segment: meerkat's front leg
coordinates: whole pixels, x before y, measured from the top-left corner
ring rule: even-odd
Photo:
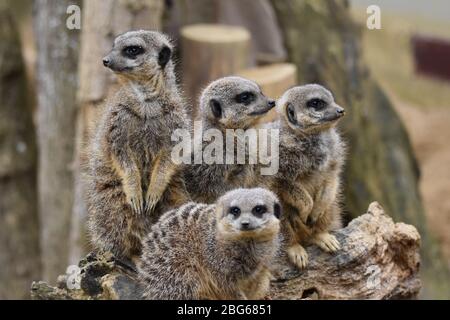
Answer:
[[[295,225],[302,222],[296,221],[291,220],[296,218],[291,216],[290,219],[285,220],[283,224],[284,226],[284,231],[283,231],[285,238],[286,242],[286,250],[287,256],[290,262],[300,269],[304,269],[308,263],[308,255],[305,249],[299,242],[300,238],[297,233],[299,232]]]
[[[306,222],[309,227],[313,226],[317,221],[329,208],[335,201],[338,190],[338,186],[337,179],[330,179],[324,183],[316,193],[314,200],[314,204]]]
[[[292,185],[290,190],[286,192],[287,191],[281,192],[281,199],[294,208],[299,211],[300,218],[303,223],[306,224],[308,218],[314,206],[314,202],[313,199],[307,190],[306,190],[301,184],[297,183]],[[280,188],[284,188],[281,185]]]
[[[268,267],[262,266],[259,270],[255,272],[254,276],[239,284],[239,286],[245,297],[246,297],[250,300],[259,300],[265,298],[265,297],[269,291],[270,285],[270,281],[275,279],[271,273]]]
[[[115,170],[121,178],[123,186],[123,190],[125,194],[127,202],[131,207],[134,212],[138,214],[142,214],[144,209],[143,193],[142,189],[141,180],[141,175],[139,170],[137,166],[133,160],[128,156],[124,156],[124,153],[121,153],[119,157],[115,156],[112,157]]]
[[[317,194],[316,198],[314,202],[314,207],[308,220],[308,225],[312,226],[329,210],[331,205],[335,202],[338,188],[337,179],[331,179],[324,184]],[[319,247],[326,252],[334,252],[341,249],[340,244],[336,237],[326,231],[322,231],[312,236],[311,242],[315,244]]]
[[[170,152],[162,151],[156,158],[153,163],[151,172],[150,181],[146,195],[145,200],[145,211],[149,212],[153,211],[155,207],[161,198],[163,194],[177,170],[178,166],[172,161],[171,157]]]

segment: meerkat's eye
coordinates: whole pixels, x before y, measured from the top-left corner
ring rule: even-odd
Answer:
[[[294,106],[290,103],[288,103],[287,106],[286,110],[288,119],[292,124],[296,124],[297,122],[297,118],[296,120]]]
[[[324,100],[316,98],[312,99],[307,102],[307,107],[310,108],[317,110],[321,110],[325,108],[327,105],[327,104]]]
[[[244,92],[242,93],[237,95],[235,99],[237,103],[242,103],[246,105],[250,104],[251,103],[255,100],[255,94],[251,92]]]
[[[230,214],[236,217],[238,217],[240,215],[241,211],[239,207],[231,207],[229,211]]]
[[[133,59],[134,59],[139,55],[143,53],[144,53],[144,49],[140,46],[128,46],[123,49],[123,54],[127,57]]]
[[[262,205],[257,205],[259,206],[255,206],[252,211],[252,214],[258,217],[262,216],[263,214],[267,212],[267,207]]]

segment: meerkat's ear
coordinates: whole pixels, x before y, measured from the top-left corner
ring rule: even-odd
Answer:
[[[274,214],[277,219],[280,219],[281,215],[281,210],[282,212],[280,204],[277,202],[275,202],[274,207]]]
[[[215,118],[221,118],[222,116],[222,109],[221,105],[219,101],[215,99],[211,99],[210,102],[210,106],[212,113],[213,114]]]
[[[162,67],[160,68],[164,68],[170,60],[171,58],[172,52],[170,48],[166,46],[164,46],[159,53],[158,58],[158,64]]]
[[[295,108],[294,107],[291,103],[287,103],[286,106],[285,111],[289,122],[290,122],[295,125],[297,124],[297,120],[295,112]]]

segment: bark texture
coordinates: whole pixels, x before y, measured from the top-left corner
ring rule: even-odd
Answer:
[[[298,66],[298,83],[320,83],[331,89],[335,95],[336,101],[348,110],[348,115],[343,122],[343,131],[350,144],[349,156],[345,175],[345,202],[346,210],[351,217],[356,217],[371,200],[376,199],[386,207],[386,211],[397,220],[404,221],[417,227],[422,237],[422,251],[424,279],[424,297],[449,297],[449,272],[440,254],[438,246],[429,231],[418,189],[419,170],[406,131],[398,116],[386,96],[370,76],[367,67],[361,57],[360,51],[361,29],[353,22],[348,9],[348,0],[292,0],[282,1],[272,0],[283,33],[290,60]]]
[[[38,279],[41,275],[39,248],[39,229],[37,209],[36,170],[36,149],[35,132],[32,117],[31,105],[27,98],[26,70],[23,63],[18,31],[7,5],[2,3],[0,8],[0,62],[0,191],[0,299],[25,299],[29,297],[29,286],[32,280]]]
[[[352,221],[347,228],[337,231],[336,235],[342,244],[342,250],[332,255],[324,252],[313,246],[307,248],[311,262],[304,271],[299,272],[282,264],[277,280],[272,282],[271,291],[269,295],[271,299],[410,299],[417,297],[421,287],[419,275],[420,258],[419,254],[420,236],[413,226],[394,222],[384,211],[378,203],[372,203],[367,213]],[[136,280],[136,275],[117,264],[109,254],[89,254],[80,264],[80,290],[68,290],[66,285],[71,275],[63,275],[58,278],[58,287],[52,287],[44,282],[35,282],[32,286],[32,298],[37,299],[140,299],[142,287]]]
[[[70,229],[73,201],[73,165],[76,107],[76,93],[78,85],[77,68],[78,64],[79,30],[69,30],[66,26],[66,21],[69,16],[66,12],[69,5],[81,5],[80,1],[64,0],[36,0],[34,4],[34,13],[35,37],[37,45],[37,95],[38,99],[37,114],[39,157],[38,179],[39,195],[39,210],[41,222],[41,245],[44,280],[54,279],[56,275],[63,271],[68,261],[69,242],[68,237]]]

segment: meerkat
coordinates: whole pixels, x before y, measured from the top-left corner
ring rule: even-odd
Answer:
[[[277,111],[279,115],[279,120],[266,126],[268,128],[279,128],[280,132],[279,161],[280,165],[278,173],[271,177],[267,177],[263,183],[280,197],[285,214],[282,223],[282,230],[287,246],[287,253],[290,260],[299,268],[304,268],[308,262],[308,256],[302,244],[310,243],[318,245],[321,249],[327,252],[334,252],[340,248],[339,241],[329,232],[341,228],[340,187],[340,176],[345,159],[346,147],[336,128],[336,124],[345,114],[345,110],[335,103],[332,93],[320,85],[312,84],[289,89],[277,102]]]
[[[218,79],[210,84],[203,90],[200,100],[200,112],[198,116],[201,122],[203,132],[210,130],[218,131],[226,141],[227,130],[246,130],[253,127],[267,112],[275,107],[275,101],[268,98],[263,94],[259,86],[253,81],[238,76],[231,76]],[[236,135],[235,147],[231,151],[224,142],[223,159],[223,164],[209,164],[203,163],[186,166],[185,179],[187,189],[192,199],[197,202],[212,203],[227,191],[246,186],[245,178],[249,175],[245,172],[251,167],[245,164],[237,164],[237,146],[245,145],[245,140]],[[225,163],[230,156],[234,160],[234,164]]]
[[[178,128],[190,130],[191,124],[185,110],[185,106],[177,88],[172,59],[172,46],[170,40],[163,34],[151,31],[132,31],[116,37],[112,50],[103,60],[103,64],[115,73],[119,82],[119,89],[107,103],[104,114],[98,124],[87,155],[89,159],[86,165],[86,185],[89,216],[88,227],[92,243],[98,249],[112,252],[117,258],[132,259],[141,253],[141,240],[148,232],[152,223],[164,212],[190,201],[179,169],[171,160],[171,133]]]
[[[138,269],[140,278],[145,287],[143,295],[145,299],[180,300],[185,299],[189,300],[210,299],[218,300],[225,299],[237,300],[242,299],[261,299],[268,293],[271,277],[269,266],[279,247],[279,236],[281,207],[275,194],[265,189],[255,188],[233,190],[220,197],[215,204],[205,204],[189,203],[162,216],[158,223],[152,226],[151,231],[144,241],[142,257]]]

